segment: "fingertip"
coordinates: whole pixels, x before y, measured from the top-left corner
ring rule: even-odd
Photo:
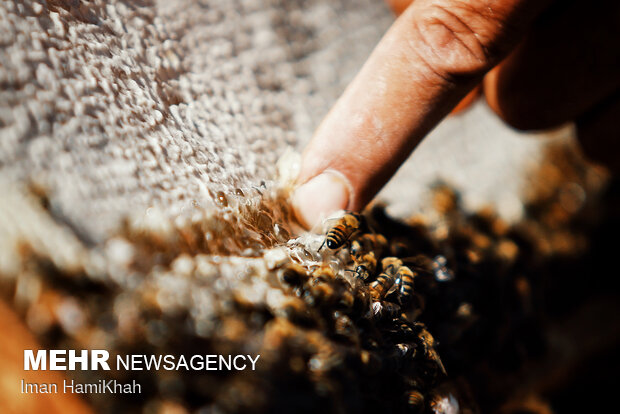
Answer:
[[[292,196],[292,204],[296,218],[305,229],[310,229],[317,225],[326,217],[337,211],[346,209],[348,208],[351,195],[351,186],[346,177],[337,171],[327,170],[298,187],[294,192]]]

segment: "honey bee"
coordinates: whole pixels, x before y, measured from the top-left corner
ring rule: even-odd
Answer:
[[[387,257],[382,260],[382,272],[369,286],[371,294],[374,300],[380,300],[387,294],[394,284],[397,271],[402,266],[402,262],[400,259],[393,257]]]
[[[362,215],[354,212],[346,212],[343,217],[337,219],[337,223],[328,230],[324,241],[318,249],[319,252],[325,244],[329,249],[334,250],[344,246],[354,234],[358,233],[366,225]]]
[[[386,249],[388,244],[387,240],[384,236],[380,234],[367,233],[352,241],[350,251],[351,256],[356,257],[362,256],[367,253],[374,252],[377,257],[381,257]]]
[[[382,273],[370,284],[370,288],[373,299],[378,300],[386,295],[395,284],[399,295],[399,300],[402,305],[410,302],[414,294],[414,280],[418,273],[409,267],[404,265],[400,259],[393,257],[387,257],[382,260]],[[373,262],[360,262],[356,268],[357,278],[369,277]],[[374,264],[376,267],[376,259]]]
[[[407,406],[415,413],[420,413],[424,406],[424,396],[420,391],[416,390],[412,390],[406,393],[406,398]]]
[[[414,322],[413,325],[414,330],[417,331],[416,343],[421,347],[424,358],[434,363],[440,370],[446,376],[446,371],[444,366],[438,354],[435,349],[435,341],[433,337],[422,323]]]
[[[298,287],[303,285],[307,281],[309,277],[305,268],[298,264],[294,263],[288,263],[278,271],[278,277],[280,281],[289,286],[294,287]]]
[[[346,283],[342,280],[339,280],[331,267],[327,265],[321,265],[312,271],[311,275],[312,279],[309,284],[310,286],[305,295],[305,297],[309,304],[313,306],[318,305],[332,305],[342,299],[342,283]]]
[[[381,260],[383,272],[386,272],[394,276],[399,268],[403,265],[403,262],[399,259],[395,257],[387,257]]]
[[[377,260],[373,251],[368,253],[354,258],[355,269],[353,271],[358,279],[365,281],[375,272],[377,264]]]
[[[344,290],[341,295],[339,302],[339,304],[342,308],[347,309],[352,309],[354,308],[356,299],[354,295],[350,291],[346,290]]]
[[[309,288],[308,292],[305,292],[304,297],[308,304],[312,306],[328,306],[334,304],[338,299],[338,294],[336,290],[333,286],[328,283],[324,282],[318,282]]]
[[[335,280],[336,276],[333,270],[330,266],[322,264],[324,265],[317,266],[311,273],[312,279],[312,284],[316,284],[320,282],[330,282]]]
[[[375,300],[379,300],[383,298],[387,293],[394,283],[394,276],[384,272],[379,275],[375,281],[370,284],[371,295]]]
[[[350,249],[350,253],[353,259],[355,266],[354,272],[355,272],[358,279],[365,281],[375,272],[377,265],[377,257],[380,257],[387,246],[387,241],[385,237],[379,234],[372,234],[368,233],[363,235],[356,240],[352,241]]]
[[[406,266],[400,266],[396,274],[396,282],[395,282],[398,287],[400,296],[399,297],[401,304],[406,303],[410,301],[414,292],[414,279],[417,275],[417,273]]]

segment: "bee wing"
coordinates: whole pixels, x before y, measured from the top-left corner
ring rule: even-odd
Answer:
[[[336,221],[342,218],[342,214],[337,213],[329,217],[328,217],[322,220],[319,220],[310,230],[310,232],[315,233],[325,233],[327,232],[329,228],[328,229],[327,223],[331,222]]]

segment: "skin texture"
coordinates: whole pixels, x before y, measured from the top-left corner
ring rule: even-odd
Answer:
[[[599,118],[613,119],[618,107],[616,100],[620,76],[620,52],[615,45],[620,38],[620,7],[613,2],[600,2],[610,11],[601,17],[601,7],[587,6],[585,0],[564,1],[553,5],[550,1],[530,0],[390,0],[390,4],[397,13],[402,12],[377,46],[361,70],[320,125],[304,153],[298,184],[302,185],[292,197],[300,222],[310,227],[332,212],[341,209],[358,210],[364,207],[395,172],[428,132],[477,86],[482,84],[488,104],[509,124],[520,129],[542,129],[576,119],[578,130],[591,144],[586,152],[596,159],[600,151],[610,159],[608,150],[598,151],[598,135],[613,133],[618,129],[600,128]],[[320,175],[328,171],[329,181]]]

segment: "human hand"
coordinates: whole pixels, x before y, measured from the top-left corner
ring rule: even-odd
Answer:
[[[322,122],[304,152],[298,184],[303,184],[293,194],[293,203],[299,220],[309,228],[327,215],[341,209],[358,210],[364,207],[396,171],[427,133],[472,89],[481,82],[489,106],[511,126],[521,129],[542,129],[575,120],[579,138],[587,155],[618,169],[620,149],[620,90],[620,3],[612,1],[593,3],[580,0],[555,2],[535,0],[387,0],[396,12],[403,11],[377,46],[359,73]]]

